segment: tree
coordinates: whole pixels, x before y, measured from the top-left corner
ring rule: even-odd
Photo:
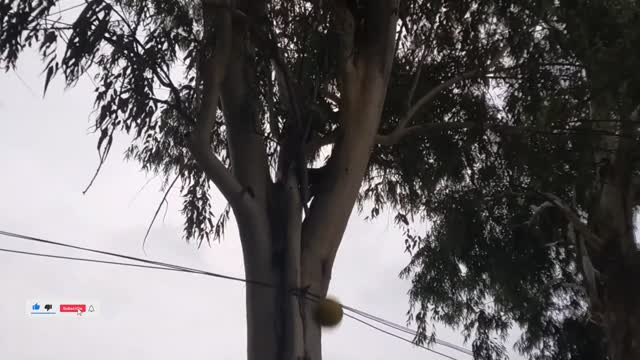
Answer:
[[[408,246],[414,256],[403,275],[413,277],[411,297],[420,331],[418,340],[426,340],[427,314],[452,326],[462,326],[468,336],[475,334],[474,352],[477,358],[499,358],[504,355],[501,338],[515,323],[524,329],[517,348],[534,359],[636,359],[640,357],[640,296],[635,285],[640,274],[638,246],[633,233],[633,216],[638,203],[640,80],[637,74],[640,8],[634,1],[545,2],[496,2],[495,14],[508,33],[510,71],[493,84],[503,92],[501,101],[489,102],[499,114],[485,126],[488,134],[483,142],[462,141],[473,153],[453,154],[465,177],[435,178],[432,170],[418,175],[425,183],[440,181],[435,192],[415,191],[430,195],[416,200],[433,225],[425,237],[407,231]],[[531,25],[538,30],[527,34],[520,29]]]
[[[474,351],[477,358],[501,357],[504,348],[492,336],[505,334],[513,321],[526,328],[519,349],[533,356],[563,358],[596,356],[604,351],[596,339],[606,332],[611,359],[634,358],[633,335],[637,326],[636,297],[620,298],[626,278],[636,271],[629,232],[630,205],[617,199],[634,199],[632,155],[637,153],[631,107],[638,103],[635,55],[637,7],[630,2],[595,1],[588,4],[485,1],[202,1],[193,6],[178,0],[90,0],[71,24],[53,17],[62,11],[55,0],[16,1],[0,0],[0,56],[6,69],[12,68],[24,49],[38,44],[45,64],[45,91],[53,76],[62,75],[70,87],[91,67],[98,69],[95,125],[101,162],[105,161],[115,134],[122,131],[134,137],[127,156],[140,162],[144,170],[163,174],[171,188],[180,181],[184,198],[185,237],[201,242],[219,238],[232,209],[239,226],[247,279],[277,285],[277,290],[252,286],[247,287],[248,359],[321,358],[319,325],[312,320],[313,304],[302,300],[303,292],[326,296],[333,262],[354,204],[373,203],[372,218],[386,206],[395,210],[397,223],[406,227],[408,247],[415,255],[405,275],[415,274],[412,295],[420,332],[417,341],[425,341],[427,314],[449,325],[463,325],[467,336],[475,336]],[[211,210],[211,182],[230,203],[215,223]],[[433,222],[427,237],[415,236],[410,227],[415,217]],[[587,316],[605,313],[605,326],[595,326]],[[504,104],[491,100],[495,88],[505,89]],[[610,60],[624,57],[625,61],[612,76]],[[609,266],[608,256],[619,259],[620,268]],[[586,296],[581,281],[598,292]],[[599,171],[607,158],[611,171]],[[593,267],[605,276],[591,277]],[[528,205],[544,203],[532,213]],[[600,115],[590,115],[586,103]]]
[[[236,217],[241,239],[247,280],[275,284],[277,289],[247,286],[248,359],[321,359],[320,328],[312,319],[313,304],[303,300],[302,293],[326,296],[333,264],[349,216],[356,203],[385,201],[398,210],[397,220],[408,224],[421,171],[434,171],[433,179],[461,175],[462,163],[449,153],[462,154],[452,130],[470,128],[468,135],[479,141],[482,132],[469,124],[481,125],[492,112],[486,105],[486,74],[502,71],[501,55],[504,50],[498,27],[491,22],[490,3],[470,1],[246,1],[203,0],[193,3],[177,0],[88,0],[70,23],[56,16],[63,12],[56,0],[0,0],[0,56],[6,69],[13,67],[24,49],[37,45],[45,65],[45,92],[53,76],[61,75],[70,87],[90,68],[97,69],[95,132],[101,163],[106,160],[114,135],[121,131],[133,137],[127,156],[140,162],[144,170],[163,174],[171,188],[179,179],[184,199],[185,237],[201,242],[219,237],[231,209]],[[210,208],[210,183],[219,190],[230,204],[215,224]],[[412,149],[433,149],[430,158],[415,159],[420,152],[400,151],[399,142],[409,141]],[[417,137],[426,133],[447,135],[424,142]],[[398,172],[415,162],[415,173]]]

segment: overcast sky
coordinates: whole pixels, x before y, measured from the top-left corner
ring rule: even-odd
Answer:
[[[242,259],[235,224],[231,222],[223,242],[197,249],[182,239],[181,201],[176,190],[171,194],[166,219],[158,221],[146,245],[147,255],[142,252],[141,245],[145,230],[161,198],[160,180],[156,178],[140,191],[150,178],[138,170],[138,164],[125,162],[121,155],[126,145],[126,137],[114,144],[109,160],[92,188],[86,195],[81,195],[97,165],[96,136],[88,133],[94,88],[85,77],[74,89],[65,90],[59,81],[52,82],[45,99],[41,98],[44,78],[38,56],[27,53],[20,62],[17,71],[0,75],[0,229],[207,270],[243,277]],[[244,289],[243,284],[196,275],[65,261],[0,253],[0,355],[0,359],[105,359],[246,359]],[[402,237],[386,214],[372,224],[353,214],[336,261],[330,292],[346,304],[402,324],[406,321],[408,282],[398,279],[397,275],[408,262]],[[444,359],[346,318],[339,327],[323,335],[324,359]],[[30,299],[95,299],[101,303],[100,317],[91,319],[31,319],[24,313],[25,302]],[[93,255],[36,244],[0,236],[0,247],[77,256]],[[438,337],[462,345],[462,337],[454,330],[438,327]],[[463,360],[471,357],[436,346],[441,351]]]

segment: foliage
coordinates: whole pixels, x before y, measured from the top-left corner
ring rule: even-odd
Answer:
[[[468,174],[462,179],[435,177],[432,169],[417,177],[439,183],[413,192],[424,196],[411,199],[418,204],[415,213],[423,213],[432,226],[426,236],[418,236],[407,229],[407,245],[413,259],[402,275],[412,278],[413,285],[410,294],[422,336],[426,333],[426,317],[455,326],[462,326],[468,336],[475,335],[474,352],[480,358],[500,358],[501,349],[493,348],[487,334],[496,334],[499,340],[515,323],[524,329],[516,348],[534,359],[607,358],[603,329],[590,318],[577,249],[564,218],[552,207],[536,207],[546,201],[540,192],[555,193],[585,217],[590,211],[589,194],[600,164],[594,164],[593,153],[602,150],[595,139],[604,133],[622,137],[621,122],[639,102],[637,88],[640,79],[632,70],[637,64],[639,6],[631,1],[603,1],[581,2],[555,2],[499,3],[495,12],[508,32],[509,51],[507,55],[514,67],[506,76],[495,79],[495,86],[501,93],[497,118],[506,125],[488,133],[487,146],[481,141],[461,142],[473,148],[474,161],[467,163],[459,173]],[[592,118],[588,106],[590,101],[607,95],[615,93],[616,111],[606,119]],[[534,23],[539,31],[529,33],[519,30]],[[401,173],[415,173],[411,162]],[[397,153],[413,152],[404,146]],[[636,133],[634,153],[639,153]],[[427,159],[427,152],[416,156]],[[626,60],[615,61],[615,56]]]

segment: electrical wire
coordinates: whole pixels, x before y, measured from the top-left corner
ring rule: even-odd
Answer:
[[[139,258],[131,256],[76,246],[14,233],[0,230],[0,235],[64,247],[132,260],[155,265],[145,265],[108,261],[93,259],[38,253],[0,248],[0,251],[4,252],[27,255],[77,261],[89,262],[159,270],[164,270],[193,273],[215,277],[230,280],[253,284],[274,288],[275,286],[269,283],[249,280],[200,270],[166,263]],[[343,309],[403,332],[410,334],[415,336],[415,331],[389,321],[348,306],[342,305]],[[437,339],[436,343],[462,352],[466,354],[471,354],[469,350],[463,348],[453,344]],[[313,296],[309,300],[317,301],[320,297],[312,294],[306,294]],[[372,327],[377,328],[361,319],[355,319]],[[416,345],[422,348],[432,350],[420,345]],[[398,337],[404,340],[406,338]],[[413,344],[409,339],[408,341]]]
[[[343,305],[343,308],[357,314],[361,316],[385,325],[399,331],[415,336],[417,335],[417,332],[407,327],[373,315],[367,313],[363,311]],[[470,350],[455,344],[436,338],[435,343],[461,352],[471,356],[473,356],[473,352]]]
[[[207,275],[205,272],[194,272],[186,270],[170,268],[161,266],[144,265],[109,261],[76,257],[65,256],[39,253],[1,248],[0,247],[0,252],[12,253],[17,254],[49,258],[60,259],[76,261],[98,263],[112,265],[126,266],[140,268],[144,268],[156,270],[163,270],[179,272],[184,272]],[[374,325],[347,313],[344,313],[344,315],[381,332],[417,346],[421,348],[450,359],[457,360],[456,358],[447,355],[421,345],[414,344],[411,340],[402,337],[396,334],[389,332]],[[364,313],[358,310],[354,311],[349,309],[354,309],[352,308],[343,306],[343,309],[353,312],[364,317],[374,316]],[[316,299],[309,299],[314,301]]]
[[[58,255],[40,253],[0,248],[0,252],[66,260],[104,264],[131,267],[191,273],[262,286],[272,288],[276,288],[273,284],[215,273],[191,268],[157,261],[149,260],[126,255],[72,245],[15,233],[0,230],[0,235],[31,241],[111,256],[140,262],[153,265],[146,265],[102,260]],[[399,331],[415,336],[416,332],[406,327],[349,306],[341,304],[342,308],[355,314],[387,326]],[[439,355],[455,360],[457,359],[422,345],[416,344],[410,340],[398,335],[385,330],[345,312],[344,315],[388,335],[392,336]],[[435,339],[437,344],[459,351],[468,355],[472,355],[472,352],[462,347],[439,339]],[[322,297],[307,292],[299,293],[307,299],[316,302]]]
[[[385,330],[347,313],[344,314],[344,315],[363,324],[388,335],[399,339],[409,343],[413,345],[429,351],[452,360],[458,360],[457,358],[450,356],[427,347],[422,345],[416,344],[410,340],[398,335]]]
[[[48,14],[48,16],[58,15],[75,9],[87,5],[86,3],[82,3],[72,6],[62,9],[59,10],[59,11],[51,13]]]
[[[0,252],[2,252],[40,257],[49,258],[68,260],[85,262],[106,264],[111,265],[125,266],[132,267],[141,268],[145,268],[157,270],[163,270],[179,272],[185,272],[187,271],[176,269],[170,268],[162,266],[157,266],[136,264],[120,262],[109,261],[94,259],[75,257],[66,256],[50,254],[47,254],[32,252],[17,250],[2,248],[0,248]]]
[[[57,242],[29,236],[19,234],[0,230],[0,235],[31,241],[69,248],[84,251],[131,260],[153,265],[166,267],[183,271],[197,273],[214,277],[230,280],[244,282],[250,284],[273,288],[273,285],[265,282],[255,280],[247,279],[209,272],[192,268],[155,261],[111,252],[93,249],[74,245]]]

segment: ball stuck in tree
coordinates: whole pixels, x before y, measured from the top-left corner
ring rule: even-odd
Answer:
[[[334,327],[339,324],[343,316],[343,310],[341,304],[336,300],[332,298],[326,298],[319,301],[316,305],[315,311],[314,313],[316,322],[323,327]]]

